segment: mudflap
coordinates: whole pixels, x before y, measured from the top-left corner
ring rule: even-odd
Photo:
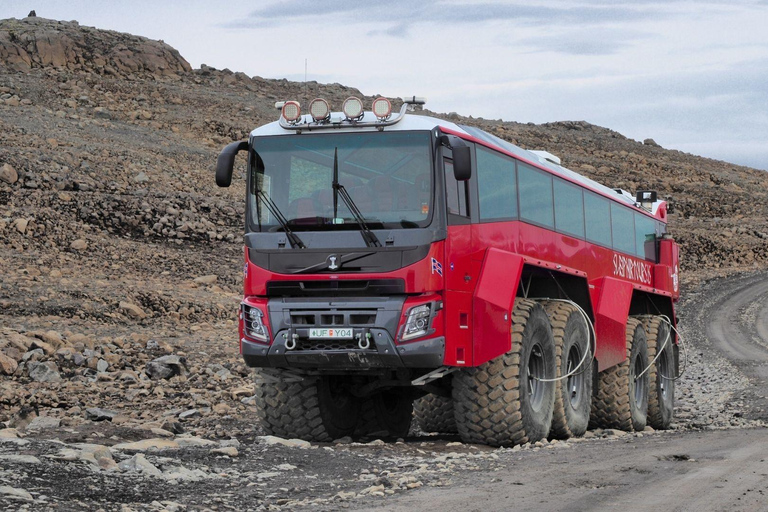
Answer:
[[[592,303],[597,305],[595,312],[595,330],[598,342],[597,346],[596,357],[599,363],[599,372],[620,363],[626,359],[626,328],[633,290],[632,283],[609,277],[604,277],[591,282]]]
[[[509,351],[511,347],[511,313],[524,263],[523,256],[490,247],[486,252],[477,286],[473,296],[473,366],[477,366]]]

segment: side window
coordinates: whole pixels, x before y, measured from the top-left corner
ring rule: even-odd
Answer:
[[[518,163],[518,182],[520,213],[521,219],[550,228],[554,228],[554,219],[552,189],[552,176],[525,164]]]
[[[559,179],[554,179],[555,222],[556,230],[579,238],[584,238],[584,207],[581,187],[572,184]]]
[[[584,194],[584,203],[586,222],[586,240],[611,248],[611,240],[611,224],[609,200],[585,191]]]
[[[613,239],[613,247],[615,250],[634,255],[636,254],[634,216],[631,210],[613,202],[611,204],[611,215]]]
[[[517,199],[515,169],[515,160],[498,154],[478,145],[476,152],[479,198],[479,211],[481,220],[510,219],[517,217]]]
[[[657,258],[656,253],[656,221],[640,213],[634,213],[635,219],[636,255],[647,260],[655,262]]]
[[[446,189],[446,201],[448,214],[458,215],[468,217],[466,195],[466,182],[462,181],[458,181],[455,179],[452,160],[448,159],[444,159],[444,166]]]

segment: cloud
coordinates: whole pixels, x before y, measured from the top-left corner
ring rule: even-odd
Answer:
[[[396,19],[402,20],[393,23],[389,29],[375,30],[373,34],[383,34],[401,37],[414,25],[427,23],[461,25],[471,23],[483,23],[504,21],[537,24],[548,27],[555,25],[585,25],[622,22],[636,22],[643,19],[655,19],[670,12],[665,6],[655,2],[637,9],[634,2],[619,6],[611,3],[587,2],[575,6],[567,2],[554,2],[549,5],[531,5],[527,3],[487,2],[425,0],[416,3],[409,0],[390,0],[379,5],[389,13],[397,13]],[[354,0],[318,1],[313,0],[294,0],[273,3],[252,11],[246,19],[225,23],[224,28],[253,28],[300,23],[321,23],[354,24],[370,22],[375,25],[377,11],[367,3]]]

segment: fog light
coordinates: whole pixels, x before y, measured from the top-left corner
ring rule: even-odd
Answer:
[[[343,105],[342,110],[348,120],[355,120],[361,118],[364,112],[363,105],[362,101],[355,97],[349,97],[344,101]]]
[[[297,121],[301,116],[301,111],[300,104],[295,101],[288,101],[283,104],[282,110],[282,115],[285,120],[292,123]]]

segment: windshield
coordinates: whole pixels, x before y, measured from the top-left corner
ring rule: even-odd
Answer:
[[[424,227],[430,222],[432,207],[432,166],[430,132],[369,132],[368,133],[310,134],[254,138],[253,147],[256,154],[249,196],[249,208],[252,228],[267,231],[284,230],[280,222],[258,197],[259,190],[265,193],[274,203],[285,218],[286,224],[295,230],[314,230],[361,229],[360,224],[338,191],[334,191],[334,163],[336,159],[339,185],[343,187],[370,229],[390,229]]]

